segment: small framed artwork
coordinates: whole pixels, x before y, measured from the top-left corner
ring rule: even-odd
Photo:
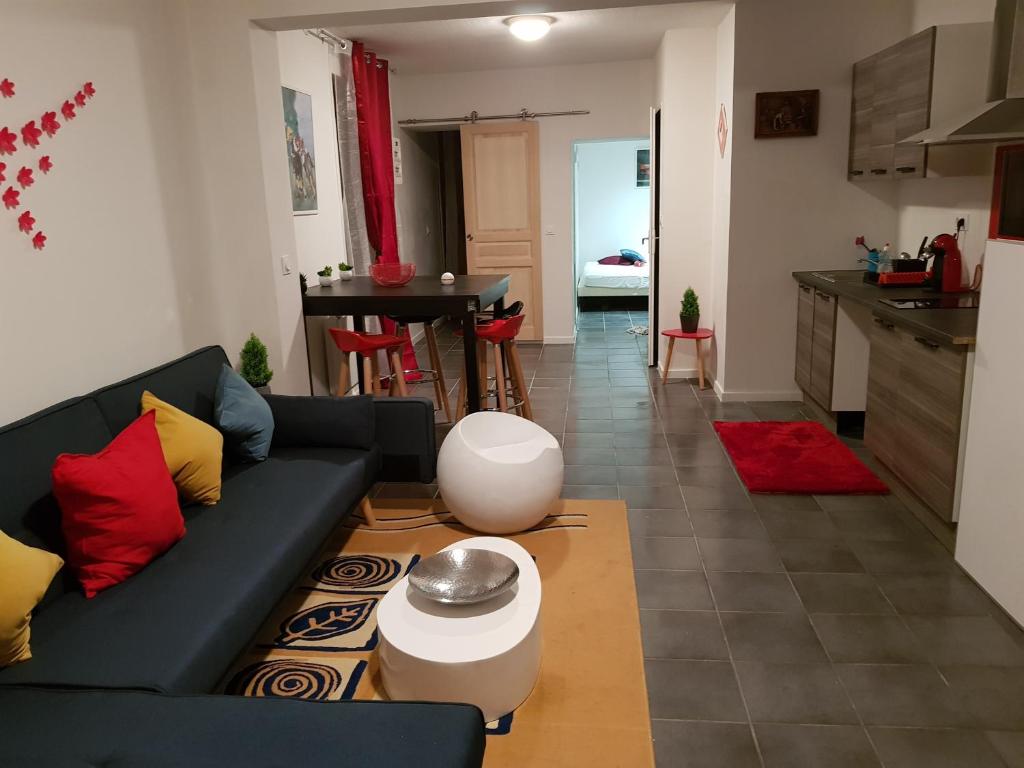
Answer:
[[[650,172],[651,168],[650,159],[650,149],[636,149],[636,187],[641,188],[650,187]]]
[[[755,109],[755,139],[814,136],[818,133],[819,89],[810,90],[775,92],[761,92],[756,94]]]
[[[316,214],[318,210],[317,189],[311,95],[286,87],[282,87],[283,116],[292,204],[294,215],[303,215]]]

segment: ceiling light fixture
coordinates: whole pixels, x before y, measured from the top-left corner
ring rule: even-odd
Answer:
[[[555,21],[554,17],[532,15],[534,16],[518,16],[507,18],[504,22],[509,28],[511,34],[521,40],[531,42],[541,39],[549,32],[551,26]]]

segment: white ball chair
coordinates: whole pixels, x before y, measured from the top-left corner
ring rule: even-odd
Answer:
[[[447,507],[461,523],[477,531],[494,534],[514,533],[533,527],[543,519],[559,496],[563,480],[564,464],[561,449],[555,437],[533,422],[508,413],[484,411],[469,415],[457,422],[444,441],[439,453],[437,471],[440,493]]]

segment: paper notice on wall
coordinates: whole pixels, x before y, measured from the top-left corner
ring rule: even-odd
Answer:
[[[392,152],[393,158],[394,180],[395,184],[402,184],[403,182],[402,161],[400,139],[396,137],[392,139]]]

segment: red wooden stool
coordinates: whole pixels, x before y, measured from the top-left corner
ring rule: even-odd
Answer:
[[[705,328],[699,328],[694,332],[686,332],[680,329],[673,329],[662,331],[662,335],[668,337],[669,341],[662,379],[664,385],[667,382],[674,345],[676,339],[695,339],[700,389],[705,389],[705,379],[702,344],[703,340],[713,338],[713,331]]]
[[[371,334],[341,329],[332,327],[328,329],[337,347],[342,353],[337,392],[338,397],[343,396],[348,391],[350,378],[349,355],[354,352],[362,358],[364,387],[369,386],[373,395],[382,395],[379,370],[376,353],[381,350],[387,350],[391,373],[388,379],[396,382],[399,395],[404,397],[408,395],[400,354],[404,339],[397,336],[382,334]],[[394,387],[389,387],[389,394],[393,394]]]
[[[509,378],[511,383],[512,408],[520,410],[520,414],[527,419],[532,420],[532,409],[516,343],[516,339],[526,316],[520,314],[508,318],[495,320],[476,326],[479,349],[478,353],[479,369],[477,373],[486,393],[486,343],[494,345],[495,392],[499,410],[505,412],[509,411]],[[466,406],[466,378],[470,373],[466,371],[460,381],[457,399],[457,410],[456,419],[460,419],[464,414]],[[507,379],[502,351],[509,367]],[[462,331],[456,331],[460,336]]]

